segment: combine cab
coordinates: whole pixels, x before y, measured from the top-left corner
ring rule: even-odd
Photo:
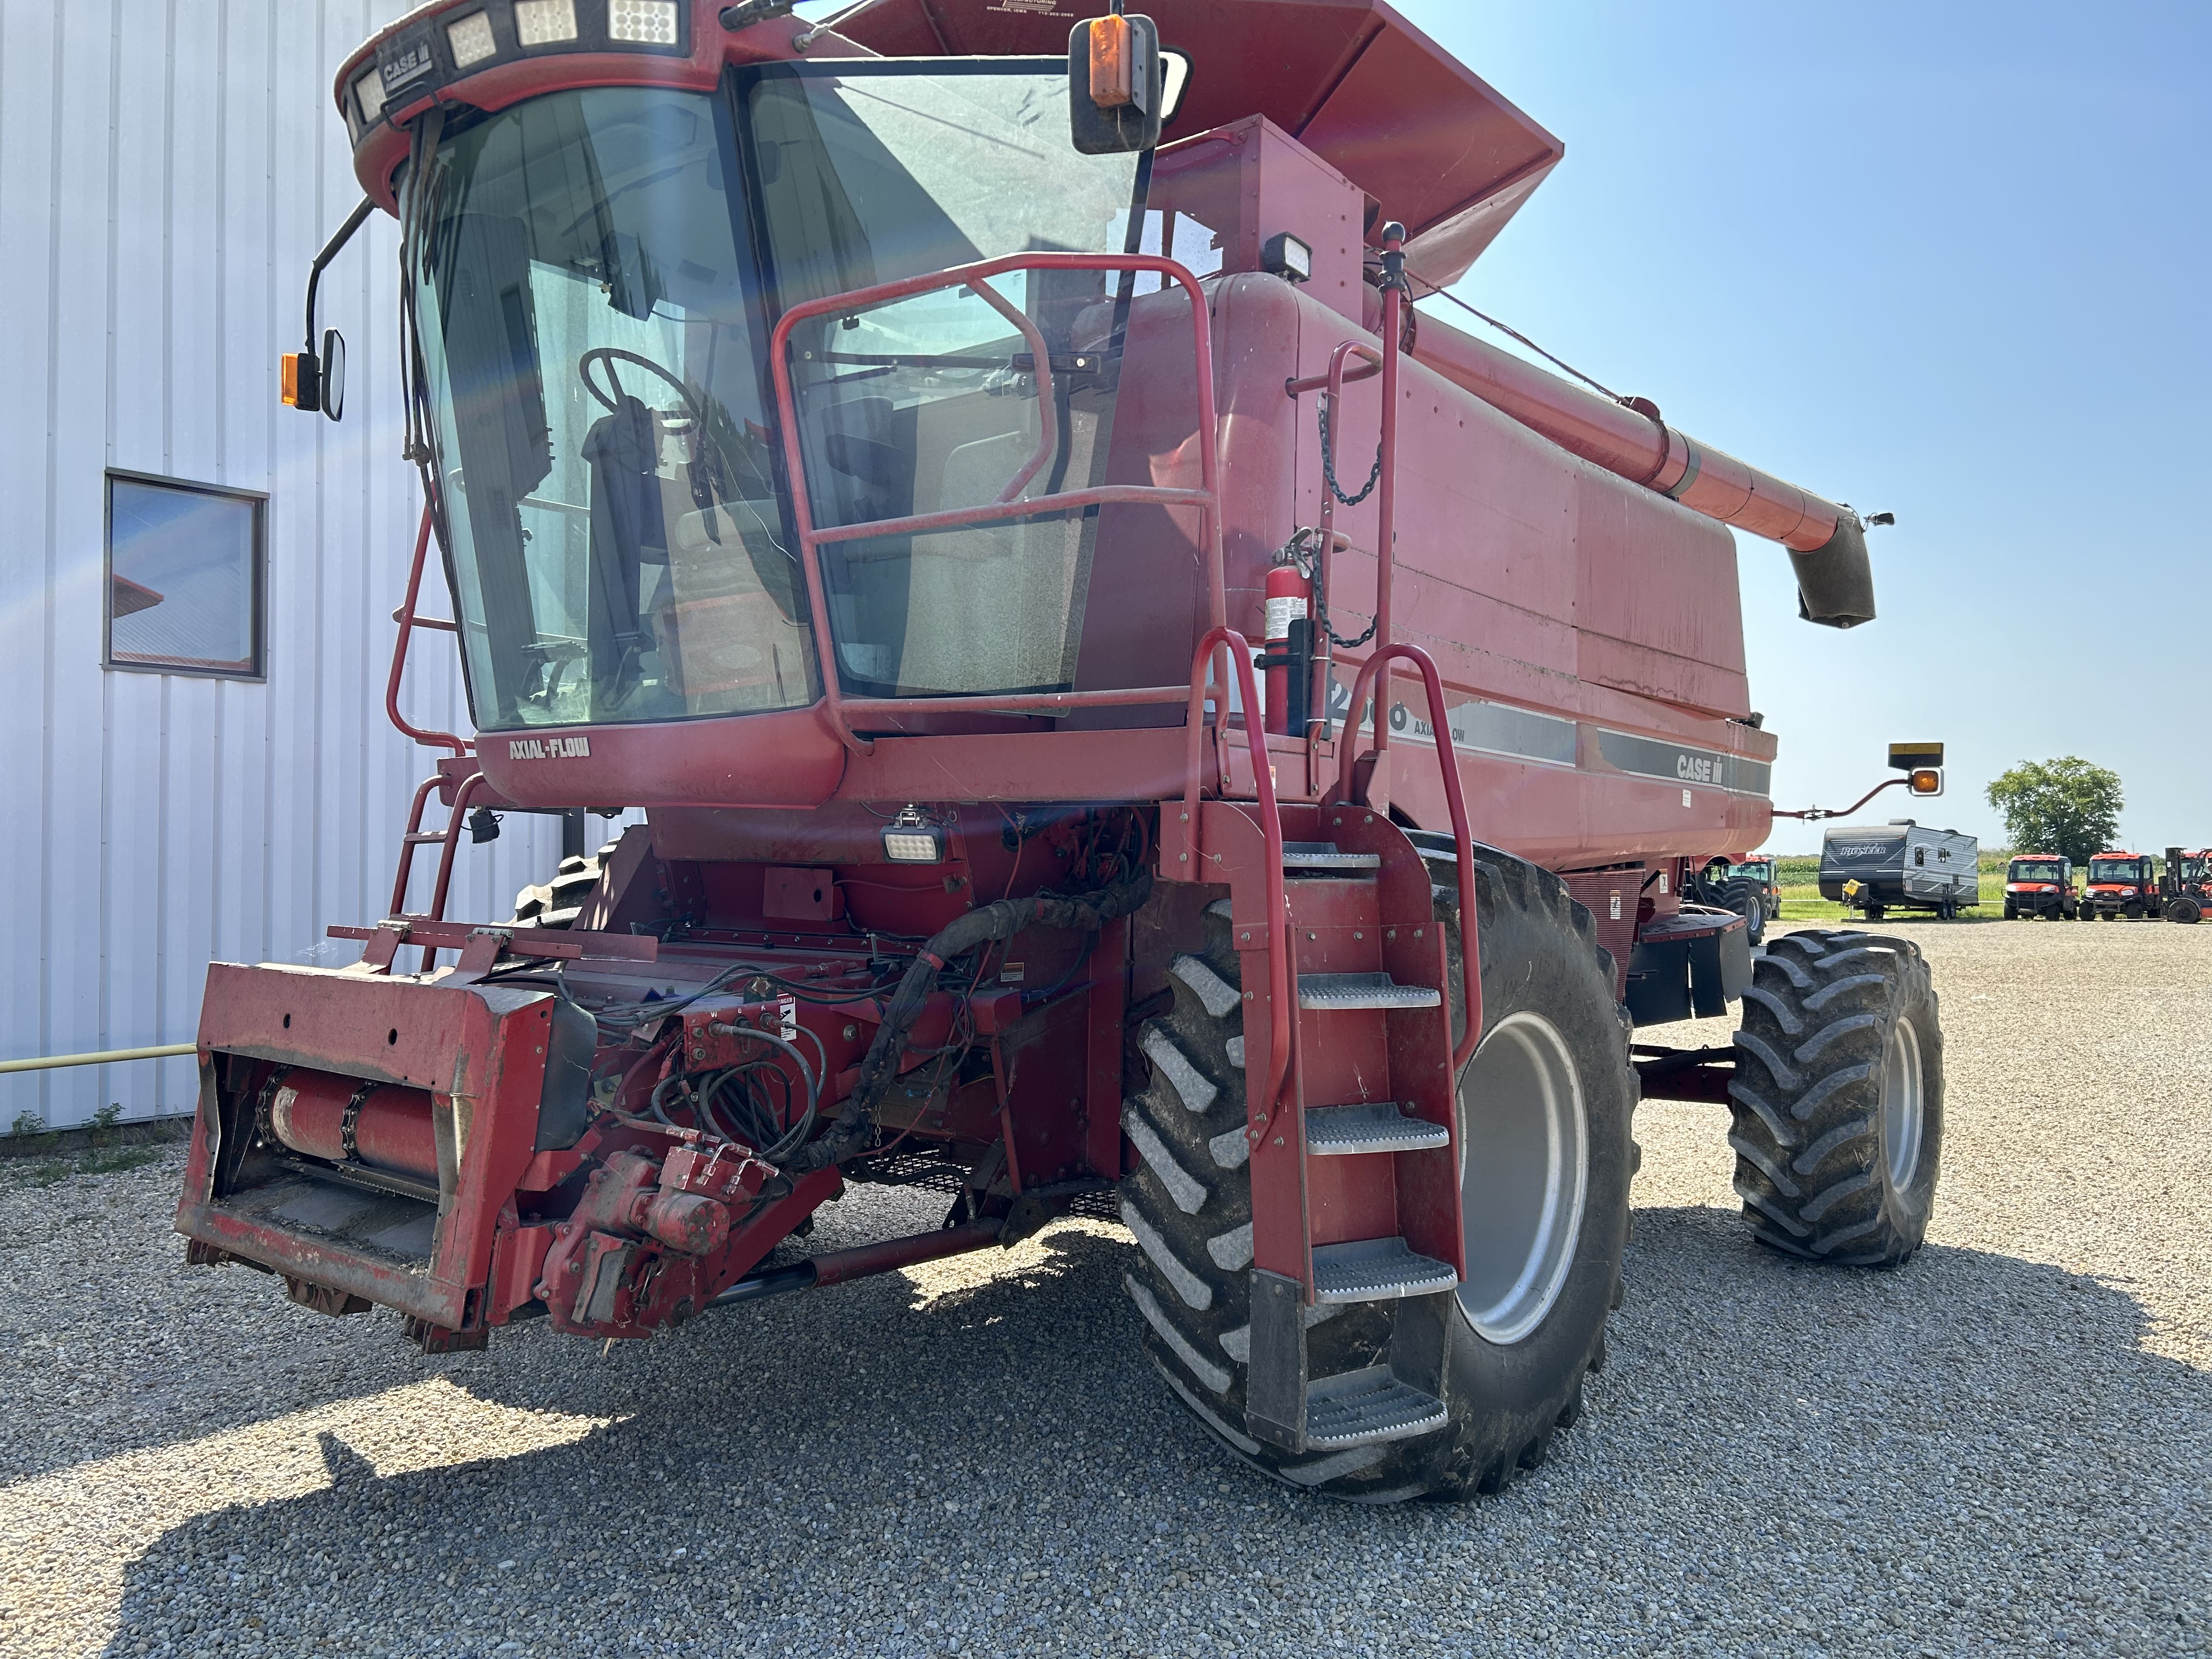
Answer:
[[[2026,916],[2052,920],[2075,920],[2080,908],[2080,896],[2074,880],[2074,868],[2069,860],[2056,854],[2026,854],[2014,857],[2008,864],[2004,890],[2003,916],[2006,921]]]
[[[336,87],[368,212],[398,220],[409,442],[429,489],[392,670],[393,718],[442,756],[415,797],[388,915],[335,931],[363,946],[344,969],[216,965],[204,1003],[201,1111],[178,1223],[195,1261],[260,1267],[325,1314],[395,1308],[425,1348],[480,1347],[526,1319],[589,1340],[635,1339],[730,1305],[1020,1238],[1070,1213],[1125,1222],[1131,1328],[1178,1401],[1233,1455],[1300,1488],[1371,1500],[1497,1491],[1576,1419],[1619,1288],[1640,1092],[1729,1106],[1747,1223],[1765,1245],[1817,1262],[1894,1266],[1922,1241],[1942,1133],[1942,1044],[1927,965],[1906,940],[1801,932],[1751,957],[1744,916],[1684,899],[1708,859],[1764,840],[1774,739],[1750,713],[1729,525],[1784,544],[1812,621],[1844,628],[1874,614],[1861,520],[1820,499],[1409,309],[1414,294],[1457,279],[1559,157],[1556,140],[1375,0],[1164,0],[1146,20],[983,0],[875,0],[811,27],[775,0],[451,0],[416,9],[349,60]],[[526,894],[518,918],[447,919],[449,874],[479,811],[643,810],[647,822]],[[398,692],[427,570],[447,585],[477,733],[406,726]],[[886,1184],[937,1193],[941,1226],[766,1267],[820,1206]],[[1733,1045],[1632,1045],[1630,1025],[1723,1015],[1749,997]],[[317,343],[285,375],[299,407],[341,408],[340,343]]]
[[[2138,921],[2160,913],[2160,890],[2152,855],[2110,849],[2096,854],[2087,863],[2086,884],[2079,905],[2079,918],[2083,921],[2127,919]]]

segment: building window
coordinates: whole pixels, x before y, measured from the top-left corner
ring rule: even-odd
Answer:
[[[118,471],[107,475],[106,619],[105,664],[114,668],[250,678],[264,677],[264,495]]]

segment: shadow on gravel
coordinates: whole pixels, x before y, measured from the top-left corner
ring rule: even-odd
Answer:
[[[717,1316],[609,1355],[538,1328],[514,1334],[460,1383],[493,1402],[617,1419],[573,1444],[388,1477],[333,1436],[323,1437],[330,1485],[303,1497],[184,1520],[128,1568],[114,1651],[295,1652],[319,1640],[346,1653],[869,1652],[1310,1652],[1353,1615],[1352,1650],[1519,1652],[1549,1641],[1625,1652],[1735,1650],[1748,1607],[1778,1651],[1948,1651],[1965,1645],[2176,1651],[2200,1640],[2178,1607],[2205,1597],[2205,1471],[2212,1466],[2212,1376],[2142,1351],[2145,1316],[2124,1289],[2018,1260],[1936,1246],[1897,1273],[1834,1273],[1782,1261],[1753,1247],[1728,1212],[1641,1210],[1608,1369],[1550,1465],[1494,1501],[1369,1510],[1287,1492],[1229,1465],[1170,1400],[1139,1353],[1120,1279],[1130,1247],[1097,1233],[1053,1234],[1045,1265],[915,1305],[913,1287],[892,1276]],[[1433,1571],[1462,1589],[1453,1597],[1393,1587]]]

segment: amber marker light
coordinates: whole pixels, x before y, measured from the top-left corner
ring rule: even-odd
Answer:
[[[1126,106],[1134,101],[1133,55],[1131,28],[1127,18],[1117,13],[1090,22],[1091,94],[1093,102],[1103,110]]]

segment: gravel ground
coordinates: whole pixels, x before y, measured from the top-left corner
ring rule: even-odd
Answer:
[[[1928,1249],[1893,1275],[1806,1268],[1759,1252],[1735,1219],[1723,1116],[1713,1108],[1647,1105],[1628,1297],[1584,1418],[1547,1467],[1497,1500],[1369,1510],[1289,1493],[1229,1465],[1171,1403],[1135,1349],[1117,1229],[1069,1223],[1018,1249],[771,1303],[612,1352],[524,1328],[480,1355],[423,1359],[385,1316],[335,1321],[289,1307],[259,1275],[185,1269],[167,1224],[179,1160],[42,1188],[0,1171],[0,1237],[9,1275],[0,1453],[0,1650],[9,1654],[1301,1654],[2198,1652],[2212,1624],[2212,927],[1905,923],[1933,958],[1947,1021],[1949,1095],[1944,1181]],[[933,1219],[909,1200],[873,1196],[822,1225],[824,1245]]]

